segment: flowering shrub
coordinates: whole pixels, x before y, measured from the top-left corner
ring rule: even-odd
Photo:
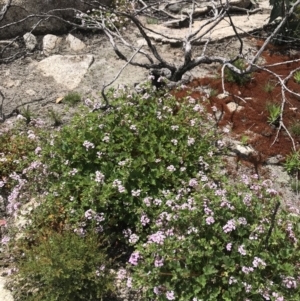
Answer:
[[[44,206],[40,206],[39,210],[45,216],[44,223],[53,224],[53,216],[51,212],[59,205],[62,209],[60,214],[65,226],[71,227],[73,231],[83,235],[89,227],[95,226],[98,232],[104,232],[112,238],[125,242],[134,241],[133,234],[146,238],[147,228],[141,225],[142,206],[147,199],[152,199],[155,204],[159,205],[163,196],[170,191],[176,192],[183,182],[187,183],[197,177],[204,177],[209,171],[209,167],[217,160],[212,156],[216,150],[214,145],[215,135],[212,123],[204,113],[202,106],[193,100],[182,105],[181,109],[175,115],[173,111],[177,105],[173,97],[167,94],[155,96],[145,93],[142,97],[125,93],[116,100],[116,108],[103,112],[85,113],[84,117],[78,116],[70,125],[63,128],[50,138],[44,139],[46,143],[42,145],[39,160],[43,168],[47,167],[46,177],[41,176],[40,168],[37,169],[39,182],[43,182],[46,202]],[[144,226],[152,217],[150,212],[143,220]],[[200,126],[204,132],[199,132]]]
[[[32,180],[40,196],[39,205],[31,214],[25,237],[30,246],[17,266],[24,278],[31,277],[30,270],[24,268],[40,251],[44,233],[73,233],[83,241],[93,233],[105,238],[110,256],[117,257],[122,268],[117,272],[117,281],[123,281],[127,287],[139,289],[146,297],[155,300],[174,300],[205,301],[234,300],[249,301],[264,300],[279,301],[298,300],[300,280],[299,216],[290,214],[280,208],[279,198],[270,180],[259,182],[256,177],[242,175],[241,179],[229,180],[219,158],[219,148],[224,147],[224,143],[217,134],[210,114],[205,112],[202,101],[188,97],[179,104],[169,93],[148,91],[143,95],[130,94],[127,90],[114,95],[114,106],[105,111],[81,112],[70,124],[55,132],[41,136],[34,160],[25,171],[28,181]],[[53,285],[47,276],[47,268],[39,270],[38,278],[31,278],[30,287]],[[100,267],[89,261],[88,270],[95,270]],[[97,258],[97,251],[91,249],[89,256]],[[51,235],[46,235],[45,243],[51,241]],[[22,240],[15,248],[22,250]],[[85,277],[79,286],[86,286]]]
[[[180,193],[176,194],[170,192],[163,197],[159,206],[151,203],[151,213],[154,218],[149,225],[151,231],[146,242],[135,243],[135,248],[128,261],[128,269],[132,271],[130,277],[133,287],[142,288],[148,298],[158,300],[241,300],[245,301],[266,300],[294,300],[299,299],[300,272],[299,229],[299,217],[294,217],[281,210],[277,212],[279,204],[275,192],[271,187],[271,181],[265,181],[261,183],[255,179],[244,176],[239,183],[228,185],[225,178],[218,182],[209,177],[204,181],[198,178],[179,188]],[[148,213],[147,206],[144,206],[143,211]],[[192,193],[188,188],[192,188]]]
[[[81,13],[76,16],[81,22],[82,25],[88,28],[98,28],[98,29],[102,26],[107,26],[111,31],[120,30],[126,30],[126,27],[129,23],[129,19],[123,16],[121,12],[127,12],[133,9],[134,5],[131,1],[125,0],[114,0],[110,2],[110,6],[99,6],[99,9],[92,9],[91,11],[87,11],[87,13]]]

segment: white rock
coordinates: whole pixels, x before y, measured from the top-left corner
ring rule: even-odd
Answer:
[[[36,93],[34,90],[30,89],[29,89],[24,92],[30,96],[34,96]]]
[[[245,146],[238,144],[236,144],[235,147],[236,151],[241,154],[247,156],[248,156],[254,152],[255,150],[250,146]]]
[[[52,54],[56,53],[59,51],[59,47],[63,39],[54,35],[48,34],[44,36],[43,41],[43,51],[44,55],[48,56]]]
[[[240,106],[234,102],[231,102],[227,104],[227,107],[230,112],[238,112],[242,109],[244,108],[241,106]]]
[[[5,281],[6,283],[5,277],[1,277],[0,275],[0,300],[3,301],[14,301],[14,299],[10,291],[6,289],[5,288]]]
[[[222,93],[216,96],[218,99],[224,99],[228,97],[228,94],[226,93]]]
[[[31,33],[27,32],[29,33],[24,34],[23,37],[25,43],[26,49],[30,50],[28,51],[32,51],[36,48],[37,44],[37,40],[35,36]]]
[[[77,87],[83,78],[94,59],[93,55],[64,55],[66,56],[58,55],[54,55],[39,62],[37,66],[38,70],[40,70],[44,76],[52,76],[57,83],[62,85],[65,89],[72,90]]]
[[[84,43],[79,39],[70,34],[69,34],[66,39],[66,40],[69,44],[70,48],[75,51],[79,51],[85,48],[86,47],[85,43]]]
[[[5,80],[4,83],[4,87],[7,88],[17,87],[20,86],[21,81],[19,80],[15,80],[15,81],[9,78]]]

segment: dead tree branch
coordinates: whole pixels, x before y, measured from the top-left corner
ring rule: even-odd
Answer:
[[[133,59],[140,50],[143,47],[141,46],[137,49],[126,64],[121,68],[112,81],[107,84],[104,84],[102,90],[101,89],[101,94],[105,102],[105,106],[99,108],[102,110],[105,110],[110,107],[110,105],[107,97],[105,93],[105,89],[115,82],[121,74],[123,71]],[[94,109],[91,111],[95,111],[97,109]]]

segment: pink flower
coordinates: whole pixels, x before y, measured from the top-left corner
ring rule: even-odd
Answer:
[[[227,251],[231,251],[232,247],[232,243],[227,243],[226,248]]]
[[[213,217],[211,216],[210,216],[206,218],[206,224],[209,225],[214,223],[215,221]]]
[[[166,298],[169,300],[174,300],[175,299],[174,292],[175,291],[167,291],[166,294]]]
[[[131,264],[136,266],[138,263],[138,261],[140,257],[140,255],[138,251],[136,251],[132,253],[129,260],[129,264],[130,262]]]
[[[247,253],[245,249],[244,250],[244,245],[240,245],[242,246],[239,246],[238,251],[241,255],[245,256]]]
[[[164,259],[162,258],[160,259],[156,258],[154,263],[155,267],[162,267],[164,264]]]

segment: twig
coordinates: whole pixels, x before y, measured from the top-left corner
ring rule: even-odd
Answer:
[[[239,54],[242,55],[243,47],[243,42],[237,31],[235,26],[228,11],[228,9],[226,12],[229,19],[230,24],[234,31],[234,32],[240,43]]]
[[[253,58],[251,61],[251,63],[248,68],[250,69],[252,64],[255,64],[258,59],[261,55],[262,53],[265,49],[268,44],[269,44],[273,37],[275,37],[278,32],[287,21],[288,19],[293,13],[296,7],[300,4],[300,0],[297,0],[291,7],[284,17],[273,32],[272,33],[265,41],[257,53]]]
[[[265,247],[267,250],[268,246],[269,239],[272,233],[272,231],[275,225],[275,221],[276,215],[280,206],[280,202],[278,200],[277,203],[276,203],[274,211],[271,218],[271,224],[266,237],[265,243]]]
[[[140,46],[134,53],[131,57],[126,63],[120,70],[117,74],[112,81],[105,85],[103,85],[103,87],[101,91],[101,94],[105,102],[105,106],[104,106],[99,109],[104,110],[110,107],[110,105],[106,95],[105,94],[105,89],[117,80],[120,75],[123,71],[133,59],[135,56],[140,50],[143,46]],[[91,111],[95,111],[97,109],[94,109]]]

